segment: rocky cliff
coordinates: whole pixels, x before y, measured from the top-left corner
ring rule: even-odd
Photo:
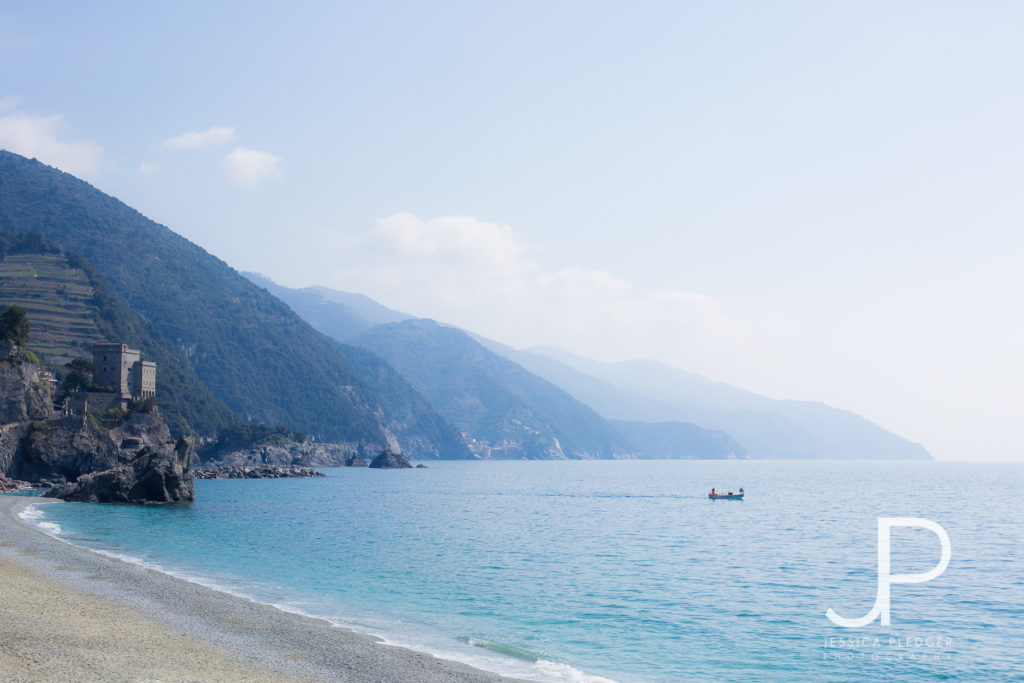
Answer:
[[[52,403],[49,386],[41,376],[38,366],[30,362],[19,362],[11,354],[12,350],[9,345],[0,345],[0,357],[4,358],[0,363],[0,477],[16,478],[22,443],[30,430],[29,421],[46,419],[50,417]]]
[[[173,446],[165,443],[153,448],[144,445],[125,463],[108,470],[81,475],[75,482],[56,486],[44,496],[60,498],[68,501],[141,504],[190,501],[194,499],[193,481],[191,467],[195,450],[193,440],[181,437]]]
[[[48,384],[41,378],[38,366],[30,362],[19,362],[8,360],[0,360],[0,424],[6,424],[45,419],[50,417],[52,401]]]
[[[0,477],[12,477],[17,466],[20,461],[21,446],[31,427],[30,423],[15,423],[11,424],[0,425]]]
[[[30,423],[24,430],[25,434],[8,474],[20,479],[53,483],[62,483],[73,481],[83,474],[112,468],[121,463],[120,440],[109,431],[77,418],[69,418],[58,421]]]
[[[156,410],[147,412],[132,412],[124,416],[110,416],[108,424],[92,415],[85,419],[71,418],[55,421],[41,421],[7,425],[0,429],[0,476],[34,482],[47,482],[59,485],[49,495],[70,500],[102,502],[151,503],[190,500],[194,497],[190,467],[195,454],[192,440],[172,441],[168,428]]]

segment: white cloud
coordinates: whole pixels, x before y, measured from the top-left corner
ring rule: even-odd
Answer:
[[[280,177],[282,173],[279,167],[281,157],[262,151],[241,147],[237,147],[226,155],[223,160],[228,172],[228,176],[231,182],[239,186],[253,188],[266,179]]]
[[[147,162],[140,163],[138,170],[140,175],[147,176],[157,173],[161,170],[160,166],[156,164]]]
[[[203,149],[210,146],[226,144],[234,139],[236,133],[232,127],[220,126],[214,126],[202,132],[192,131],[164,140],[161,146],[172,149]]]
[[[542,274],[537,277],[538,284],[547,289],[556,290],[567,296],[575,298],[606,297],[617,297],[626,295],[631,288],[630,283],[605,271],[573,267],[566,267],[548,274]]]
[[[61,116],[31,116],[18,112],[14,112],[0,117],[0,147],[27,157],[34,157],[45,163],[52,165],[76,176],[89,177],[99,170],[103,154],[103,148],[93,141],[68,141],[57,138],[61,122]],[[9,106],[17,106],[19,99],[4,98]]]
[[[511,228],[481,221],[471,217],[441,217],[424,222],[411,213],[400,213],[381,219],[371,233],[381,247],[418,258],[423,257],[435,258],[447,263],[462,263],[465,267],[476,268],[496,269],[503,273],[516,272],[523,267],[522,259],[526,249]]]
[[[345,290],[362,292],[398,310],[455,324],[516,346],[545,345],[560,346],[603,360],[621,360],[632,357],[652,357],[720,378],[736,378],[742,371],[768,364],[781,371],[774,351],[795,333],[789,326],[731,309],[725,302],[698,292],[646,290],[607,270],[545,263],[543,250],[509,227],[464,216],[425,220],[404,212],[381,219],[372,230],[356,238],[328,240],[324,253],[344,253],[344,267],[333,271],[327,284]]]

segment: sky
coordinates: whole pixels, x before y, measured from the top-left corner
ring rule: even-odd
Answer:
[[[603,361],[651,358],[772,397],[820,401],[858,413],[926,447],[939,459],[1024,461],[1024,88],[1024,5],[1012,2],[347,2],[87,3],[0,1],[0,146],[79,175],[241,270],[258,271],[287,286],[321,285],[362,293],[401,311],[454,324],[517,347],[556,346]]]

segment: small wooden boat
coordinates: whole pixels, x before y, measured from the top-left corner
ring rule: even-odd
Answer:
[[[714,500],[719,499],[738,500],[742,500],[744,495],[742,487],[737,495],[730,492],[722,494],[718,493],[709,493],[707,498]]]

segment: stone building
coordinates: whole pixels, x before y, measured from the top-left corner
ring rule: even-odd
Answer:
[[[144,399],[155,396],[156,392],[156,363],[151,361],[143,361],[139,360],[133,367],[131,377],[131,388],[133,397]]]
[[[103,386],[108,386],[123,400],[139,400],[156,396],[156,363],[149,361],[141,361],[141,352],[119,343],[100,343],[93,346],[93,363],[96,368],[93,383]]]

